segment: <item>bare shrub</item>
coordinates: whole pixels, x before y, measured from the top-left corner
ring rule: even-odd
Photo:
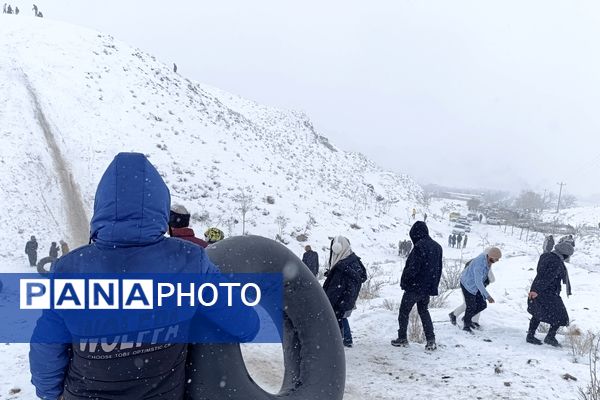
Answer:
[[[589,362],[590,382],[586,389],[580,388],[579,391],[579,396],[581,400],[600,400],[600,381],[598,367],[598,363],[600,356],[600,335],[596,335],[596,337],[590,350],[588,354],[589,356]]]
[[[442,291],[444,292],[440,292],[438,296],[434,296],[430,297],[429,307],[432,308],[443,308],[447,305],[447,301],[449,296],[451,292],[449,291]]]
[[[390,278],[382,278],[384,274],[383,273],[379,265],[374,265],[371,267],[365,265],[367,272],[367,280],[362,284],[361,289],[358,296],[362,299],[371,299],[379,297],[380,290],[386,285],[395,284]]]
[[[583,332],[575,325],[571,325],[568,329],[565,336],[568,345],[574,358],[577,363],[578,357],[587,356],[593,348],[596,336],[592,331]]]
[[[443,292],[449,291],[455,289],[460,288],[460,280],[464,267],[459,260],[455,260],[451,264],[448,260],[444,259],[443,264],[443,270],[442,275],[440,281],[440,291]]]
[[[409,320],[407,336],[409,341],[419,343],[425,343],[425,337],[421,322],[420,317],[415,306],[411,311],[409,316]]]
[[[393,300],[385,299],[383,303],[383,307],[387,310],[392,311],[398,311],[400,306],[400,302],[396,300]]]

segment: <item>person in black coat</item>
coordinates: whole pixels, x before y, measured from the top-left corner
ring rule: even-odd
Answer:
[[[52,242],[51,245],[49,252],[49,256],[54,258],[58,258],[58,254],[59,248],[56,242]]]
[[[427,226],[424,222],[418,221],[412,227],[409,233],[414,246],[406,261],[401,280],[401,287],[404,291],[399,311],[398,322],[399,320],[398,338],[390,342],[394,346],[408,346],[407,335],[408,323],[410,312],[416,303],[427,341],[426,350],[436,350],[436,345],[433,324],[428,309],[430,297],[438,295],[438,287],[442,272],[442,247],[430,237]]]
[[[308,267],[315,277],[318,275],[319,266],[319,262],[318,253],[312,250],[308,244],[305,248],[305,252],[302,258],[303,263]]]
[[[355,255],[350,246],[349,240],[342,236],[338,236],[331,241],[329,263],[329,268],[325,273],[326,279],[323,285],[323,288],[330,302],[338,322],[343,339],[344,346],[348,347],[352,347],[353,341],[349,324],[348,319],[354,308],[362,285],[367,279],[366,270],[359,257]]]
[[[530,290],[528,297],[528,312],[532,315],[526,340],[530,344],[542,345],[542,341],[535,337],[535,333],[541,321],[550,324],[550,328],[543,342],[556,347],[561,347],[555,336],[560,326],[566,326],[570,323],[568,313],[560,296],[562,281],[566,284],[567,295],[571,295],[571,289],[567,270],[564,262],[573,254],[574,249],[570,242],[562,242],[557,244],[552,252],[542,254],[538,262],[537,273]]]
[[[35,267],[37,263],[37,256],[38,244],[36,240],[35,236],[31,236],[30,240],[26,243],[25,250],[25,254],[27,254],[29,261],[31,267]]]

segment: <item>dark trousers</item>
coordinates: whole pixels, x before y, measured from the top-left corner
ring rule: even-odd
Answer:
[[[399,323],[398,338],[403,339],[407,339],[407,331],[410,313],[415,304],[417,305],[417,309],[419,314],[427,341],[434,341],[435,337],[432,319],[428,311],[428,307],[430,299],[429,295],[424,295],[413,292],[404,292],[399,311],[398,321]]]
[[[473,316],[474,316],[487,308],[487,304],[481,293],[479,291],[474,295],[467,291],[465,287],[461,283],[461,288],[463,293],[466,305],[465,315],[463,319],[464,323],[464,327],[471,327],[472,320]]]
[[[537,319],[538,318],[532,316],[530,321],[528,333],[529,334],[533,336],[536,332],[539,326],[541,321]],[[551,326],[547,334],[548,339],[549,338],[555,338],[555,336],[560,326],[558,325],[555,325]]]
[[[32,267],[37,265],[37,253],[29,253],[26,255],[28,255],[30,266],[32,266]]]
[[[349,323],[348,318],[344,318],[343,315],[347,313],[343,312],[336,312],[335,313],[338,323],[341,335],[342,336],[344,345],[353,344],[353,339]]]

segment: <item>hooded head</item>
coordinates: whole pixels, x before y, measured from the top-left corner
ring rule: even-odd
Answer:
[[[169,226],[173,228],[181,228],[188,227],[190,219],[190,214],[184,206],[178,204],[174,204],[170,210],[169,222]]]
[[[332,267],[336,265],[340,261],[350,256],[353,252],[351,248],[349,240],[343,236],[336,236],[331,242],[330,251],[330,255],[329,266]]]
[[[35,235],[34,237],[33,234],[30,238],[31,241],[36,241]]]
[[[409,235],[413,243],[414,244],[427,237],[429,237],[429,233],[428,228],[425,222],[421,221],[416,221],[413,225],[410,230]]]
[[[154,243],[162,238],[168,227],[170,203],[170,194],[166,185],[156,169],[142,153],[119,153],[110,164],[101,179],[96,192],[94,207],[94,213],[91,223],[91,239],[99,244],[120,247],[134,246]]]

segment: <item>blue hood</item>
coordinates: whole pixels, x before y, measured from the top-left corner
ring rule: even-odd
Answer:
[[[154,167],[142,153],[119,153],[110,164],[101,179],[96,192],[94,207],[94,215],[91,222],[91,239],[98,244],[114,247],[122,247],[135,246],[153,243],[161,240],[168,227],[168,222],[170,206],[170,193],[162,178]]]

